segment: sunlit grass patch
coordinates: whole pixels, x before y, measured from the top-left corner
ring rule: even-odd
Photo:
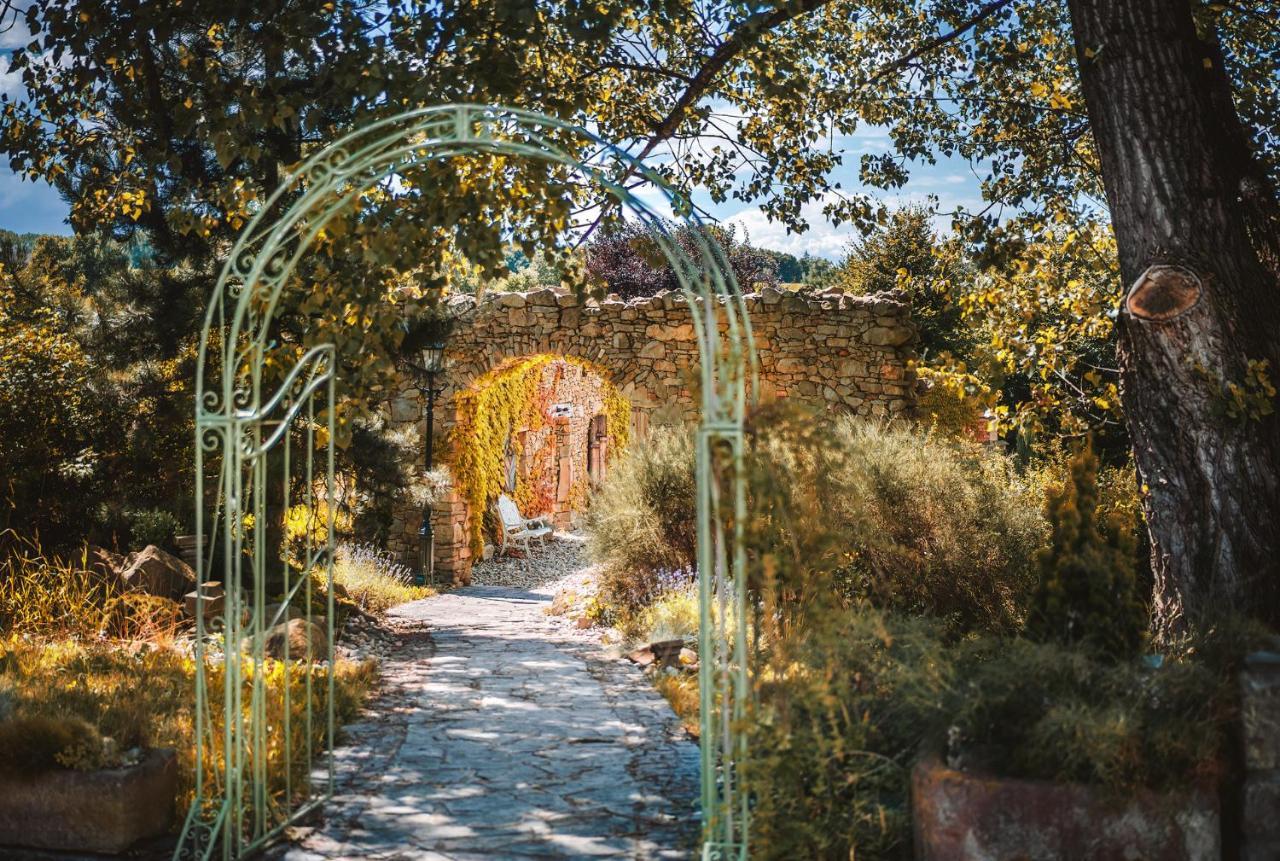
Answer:
[[[44,555],[37,544],[8,534],[0,573],[0,775],[30,775],[57,768],[94,769],[128,764],[147,748],[174,748],[178,758],[181,806],[190,803],[199,769],[207,786],[222,786],[225,757],[223,729],[228,718],[221,700],[226,669],[219,658],[205,663],[206,689],[212,692],[203,723],[205,757],[196,764],[196,661],[179,642],[189,626],[176,602],[140,593],[123,593],[111,574],[92,570],[86,558],[68,560]],[[268,789],[278,805],[304,793],[313,762],[326,747],[330,665],[267,660],[259,664],[244,660],[244,721],[248,721],[255,675],[264,691]],[[335,724],[350,722],[377,681],[376,663],[338,660],[333,670]],[[374,612],[424,593],[394,581],[383,570],[365,574],[357,564],[346,588],[351,599]],[[248,762],[253,752],[246,750],[239,759]]]
[[[195,661],[172,648],[101,643],[43,642],[14,637],[0,643],[0,728],[12,723],[7,733],[36,732],[40,737],[5,739],[45,751],[44,760],[0,756],[0,773],[62,767],[98,768],[121,764],[135,748],[171,747],[177,750],[180,775],[180,802],[185,805],[192,797],[195,775]],[[318,754],[325,748],[329,666],[267,660],[257,669],[246,659],[244,708],[248,720],[250,680],[255,670],[265,674],[268,773],[273,795],[282,799],[287,775],[294,789],[303,786],[311,766],[304,753]],[[350,722],[377,681],[376,665],[371,661],[337,661],[334,681],[335,724]],[[209,754],[202,766],[205,780],[216,786],[222,766],[224,713],[219,696],[211,705],[205,729]],[[223,665],[210,663],[206,670],[210,691],[222,691]],[[95,730],[98,743],[82,745],[84,733],[68,733],[71,722],[85,722]],[[285,712],[289,715],[290,768],[285,769]],[[55,743],[65,735],[77,744],[73,750]],[[309,698],[313,714],[309,724],[304,715]]]
[[[683,673],[668,674],[664,672],[658,674],[654,681],[655,688],[666,698],[687,732],[696,737],[700,731],[700,698],[698,678],[694,675]]]
[[[338,547],[334,568],[334,581],[346,594],[347,598],[367,613],[380,614],[395,606],[435,595],[435,590],[428,587],[413,585],[414,572],[407,566],[397,563],[387,554],[369,545],[343,544]]]
[[[0,634],[20,631],[30,636],[71,637],[96,637],[104,635],[111,627],[112,615],[106,608],[117,596],[117,589],[108,579],[88,570],[85,565],[44,556],[37,542],[21,538],[10,531],[0,536]]]
[[[681,586],[664,591],[651,604],[636,612],[625,616],[619,624],[619,629],[630,640],[637,643],[644,643],[668,640],[697,638],[700,620],[699,600],[696,585],[691,583]]]

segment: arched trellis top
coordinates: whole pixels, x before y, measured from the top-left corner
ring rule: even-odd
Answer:
[[[263,393],[263,370],[271,344],[272,319],[297,266],[327,224],[375,185],[393,176],[459,155],[496,154],[539,160],[577,171],[645,225],[672,267],[691,311],[701,365],[702,416],[697,449],[697,516],[700,611],[701,752],[704,859],[747,858],[748,796],[738,784],[746,742],[740,728],[748,695],[742,427],[749,393],[757,391],[755,354],[748,313],[722,249],[702,231],[693,231],[696,261],[667,233],[664,221],[626,187],[623,177],[640,176],[690,225],[699,222],[684,198],[629,154],[590,132],[533,112],[502,107],[463,104],[424,108],[381,119],[350,133],[312,155],[262,204],[236,242],[216,284],[198,353],[196,388],[195,500],[199,582],[205,584],[217,559],[227,591],[225,612],[216,620],[205,620],[205,601],[196,602],[195,792],[176,857],[239,858],[321,803],[334,792],[333,754],[329,754],[326,785],[291,783],[296,767],[307,773],[313,758],[313,729],[320,729],[330,752],[334,741],[333,672],[320,679],[309,645],[303,671],[306,748],[290,747],[290,683],[273,692],[258,668],[266,659],[266,633],[283,615],[267,613],[266,594],[282,594],[280,609],[298,599],[312,622],[312,575],[323,570],[328,654],[332,654],[334,631],[334,383],[338,363],[333,344],[310,349],[272,393]],[[285,544],[267,547],[273,511],[288,511],[296,484],[309,520],[301,559],[304,576],[294,576]],[[283,697],[284,759],[272,760],[268,701]],[[224,645],[206,636],[209,624],[221,624],[225,642],[247,645],[246,661],[225,659]],[[204,463],[221,449],[214,504],[207,512]],[[327,686],[326,721],[313,723],[313,684]],[[205,665],[221,657],[225,672],[218,692]],[[318,452],[323,450],[324,496],[316,494]],[[221,693],[221,740],[214,739]]]
[[[704,420],[740,424],[745,404],[746,377],[755,376],[755,355],[750,326],[735,278],[721,247],[699,230],[694,235],[701,266],[669,236],[660,217],[605,168],[611,166],[642,178],[661,194],[667,206],[693,224],[700,221],[686,199],[658,174],[622,149],[590,132],[554,118],[524,110],[486,105],[460,104],[424,108],[381,119],[343,137],[306,159],[267,199],[237,240],[219,277],[207,316],[197,364],[198,417],[212,423],[260,416],[263,399],[261,367],[269,342],[270,322],[296,266],[331,219],[379,182],[422,165],[462,155],[482,153],[516,156],[553,163],[586,173],[584,178],[607,193],[647,227],[671,264],[688,301],[703,300],[701,312],[693,316],[703,359],[702,376]],[[565,148],[572,143],[595,151],[595,164],[584,163]]]

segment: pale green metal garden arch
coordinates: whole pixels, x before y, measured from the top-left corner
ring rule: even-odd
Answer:
[[[694,231],[701,263],[695,263],[666,232],[664,221],[618,180],[619,169],[648,180],[674,212],[692,213],[675,189],[630,155],[586,130],[538,113],[497,106],[454,104],[417,109],[371,123],[316,152],[282,183],[243,230],[221,273],[205,320],[196,380],[196,532],[203,550],[197,569],[201,583],[220,578],[226,590],[225,607],[200,601],[196,621],[195,790],[175,857],[232,859],[252,851],[327,799],[333,792],[333,677],[309,641],[304,654],[268,660],[264,632],[289,615],[288,605],[301,603],[308,621],[322,615],[329,653],[333,649],[334,451],[335,348],[324,344],[306,352],[274,391],[264,390],[264,362],[272,348],[271,319],[298,263],[330,219],[377,183],[416,167],[465,154],[502,154],[553,163],[578,171],[649,228],[690,301],[700,350],[702,411],[697,450],[698,552],[701,613],[700,651],[703,859],[747,859],[750,802],[738,779],[746,745],[740,726],[749,692],[744,540],[743,423],[756,371],[750,321],[726,257],[703,231]],[[268,503],[306,506],[303,532],[286,548],[266,547]],[[285,595],[283,606],[268,614],[267,583]],[[270,744],[271,723],[283,728],[283,744]],[[581,146],[594,152],[589,162],[574,156]]]

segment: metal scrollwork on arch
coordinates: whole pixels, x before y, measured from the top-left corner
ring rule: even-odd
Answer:
[[[690,306],[701,356],[697,475],[698,560],[701,613],[700,652],[703,858],[747,859],[750,804],[739,777],[747,743],[739,730],[749,695],[744,524],[743,425],[756,370],[750,320],[725,255],[705,231],[693,231],[693,257],[669,235],[665,220],[624,184],[619,171],[645,180],[690,224],[698,220],[685,200],[656,173],[617,147],[572,124],[528,111],[498,106],[457,104],[423,108],[376,120],[338,139],[306,159],[259,208],[226,258],[207,311],[197,363],[195,472],[200,598],[197,602],[194,795],[175,857],[232,859],[248,854],[329,798],[333,791],[334,693],[330,658],[334,645],[333,565],[335,525],[335,347],[323,344],[304,353],[278,383],[263,370],[272,347],[272,319],[297,265],[326,224],[378,182],[457,155],[494,154],[548,162],[578,173],[646,226],[673,269]],[[297,654],[272,630],[296,611],[324,635]]]

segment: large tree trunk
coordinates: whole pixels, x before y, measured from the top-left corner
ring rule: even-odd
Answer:
[[[1249,385],[1251,360],[1267,360],[1273,380],[1280,376],[1280,296],[1275,273],[1264,264],[1257,248],[1270,242],[1255,231],[1276,229],[1252,215],[1276,204],[1251,155],[1214,44],[1198,37],[1189,0],[1069,0],[1084,93],[1101,164],[1127,295],[1119,319],[1119,348],[1123,399],[1141,482],[1147,487],[1146,510],[1153,544],[1154,606],[1157,631],[1168,634],[1225,611],[1244,611],[1275,624],[1280,621],[1280,427],[1277,416],[1248,415],[1274,398]],[[1245,395],[1243,411],[1233,399],[1232,383]]]

